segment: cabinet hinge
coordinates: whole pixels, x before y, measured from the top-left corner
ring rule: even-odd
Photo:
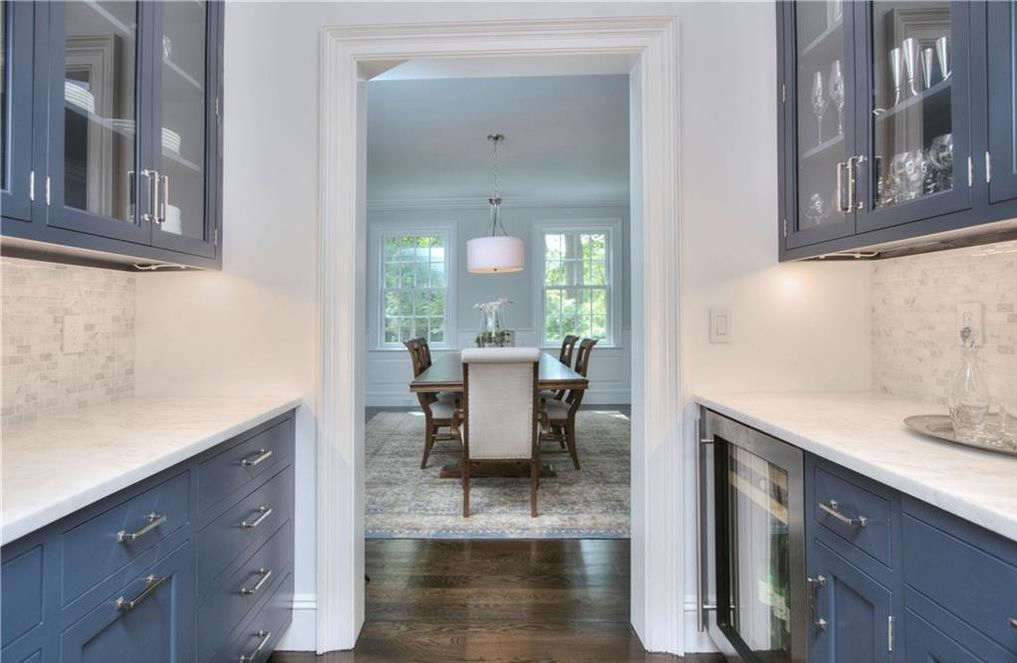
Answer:
[[[991,154],[988,150],[985,153],[985,160],[986,182],[991,184]]]
[[[35,170],[31,170],[29,178],[29,200],[34,203],[35,200]]]
[[[788,237],[788,225],[787,220],[785,217],[783,220],[783,237],[786,238]]]
[[[781,95],[782,99],[782,103],[786,103],[786,84],[782,84],[782,91]]]
[[[45,201],[47,206],[49,206],[51,202],[51,180],[49,176],[47,176],[45,182]]]
[[[973,186],[973,159],[969,156],[967,160],[968,174],[968,185],[969,187]]]
[[[888,651],[893,653],[894,649],[894,620],[893,616],[888,616]]]

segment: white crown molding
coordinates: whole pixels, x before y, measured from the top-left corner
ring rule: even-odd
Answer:
[[[366,205],[368,211],[388,211],[486,209],[490,206],[485,197],[463,197],[448,197],[393,199],[368,199]],[[543,208],[585,208],[628,207],[630,203],[629,198],[601,198],[595,197],[572,199],[537,197],[507,197],[502,206],[503,210],[518,208],[522,209]]]

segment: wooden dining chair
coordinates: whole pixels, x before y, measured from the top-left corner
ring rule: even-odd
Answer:
[[[530,462],[530,499],[531,517],[537,517],[537,491],[539,487],[539,398],[538,385],[540,352],[538,348],[514,348],[485,348],[467,349],[462,352],[464,390],[461,410],[456,411],[453,430],[461,439],[463,451],[462,460],[463,516],[469,518],[470,476],[471,465],[477,462]]]
[[[566,335],[562,343],[559,354],[559,362],[571,369],[574,350],[576,343],[580,340],[578,336],[572,335]],[[566,389],[556,390],[545,389],[540,392],[542,399],[547,400],[551,399],[562,400],[568,391]]]
[[[567,395],[561,400],[556,399],[544,400],[542,415],[547,432],[542,435],[542,440],[557,440],[563,448],[567,446],[569,452],[576,470],[580,470],[577,448],[576,417],[586,389],[573,389],[568,391]],[[597,339],[582,339],[577,353],[575,371],[586,378],[593,347],[597,344]]]
[[[429,456],[436,441],[457,440],[451,429],[453,414],[457,406],[457,400],[455,396],[450,394],[438,394],[417,392],[417,398],[425,417],[425,439],[424,450],[420,468],[425,470]],[[409,353],[412,365],[414,378],[418,376],[431,365],[431,358],[426,339],[416,338],[403,342]],[[440,432],[444,428],[449,429],[448,432]]]

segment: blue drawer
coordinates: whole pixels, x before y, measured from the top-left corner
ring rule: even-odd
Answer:
[[[267,602],[261,607],[256,615],[243,628],[239,636],[227,646],[227,648],[217,660],[226,661],[244,660],[248,663],[264,663],[270,657],[276,643],[292,621],[293,581],[292,575],[288,575],[282,582]],[[241,659],[241,655],[249,658]]]
[[[294,434],[294,421],[289,418],[216,455],[200,464],[198,474],[198,508],[202,512],[261,477],[276,471],[289,456]]]
[[[910,586],[1000,645],[1008,652],[1017,653],[1017,626],[1009,620],[1017,620],[1017,566],[991,553],[982,538],[1002,539],[969,524],[964,524],[964,529],[949,533],[909,514],[905,514],[903,524],[904,558],[904,581]]]
[[[817,464],[814,468],[814,504],[810,504],[816,523],[887,567],[892,567],[892,536],[894,507],[889,495],[884,496],[827,469]],[[864,525],[859,521],[864,517]]]
[[[230,570],[231,565],[248,552],[258,547],[272,535],[282,523],[291,518],[294,498],[293,469],[288,466],[243,499],[198,533],[198,582],[199,592],[204,592],[213,585],[217,576]]]
[[[26,634],[43,622],[43,545],[38,545],[12,558],[4,561],[0,570],[0,590],[4,594],[0,603],[0,625],[0,647],[6,647]]]
[[[86,521],[62,534],[62,602],[66,605],[103,580],[161,542],[189,522],[189,472],[184,472]]]
[[[141,663],[191,663],[193,659],[195,607],[194,600],[194,548],[189,542],[148,568],[60,635],[60,663]]]
[[[236,629],[265,595],[271,593],[292,570],[294,546],[292,521],[288,521],[271,536],[271,538],[238,568],[221,582],[209,596],[199,610],[197,656],[199,662],[206,661],[226,644]]]
[[[908,606],[904,620],[905,644],[905,663],[924,663],[937,662],[960,663],[1017,663],[1017,654],[1006,652],[996,644],[909,588],[906,593]]]

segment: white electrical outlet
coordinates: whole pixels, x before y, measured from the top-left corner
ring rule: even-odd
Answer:
[[[973,344],[980,347],[984,342],[983,327],[983,306],[981,302],[964,302],[957,305],[957,340],[959,345],[961,343],[960,334],[961,330],[967,327],[971,329]]]
[[[83,352],[84,348],[85,331],[84,326],[84,317],[81,315],[64,315],[62,323],[62,350],[64,354],[77,354]]]

